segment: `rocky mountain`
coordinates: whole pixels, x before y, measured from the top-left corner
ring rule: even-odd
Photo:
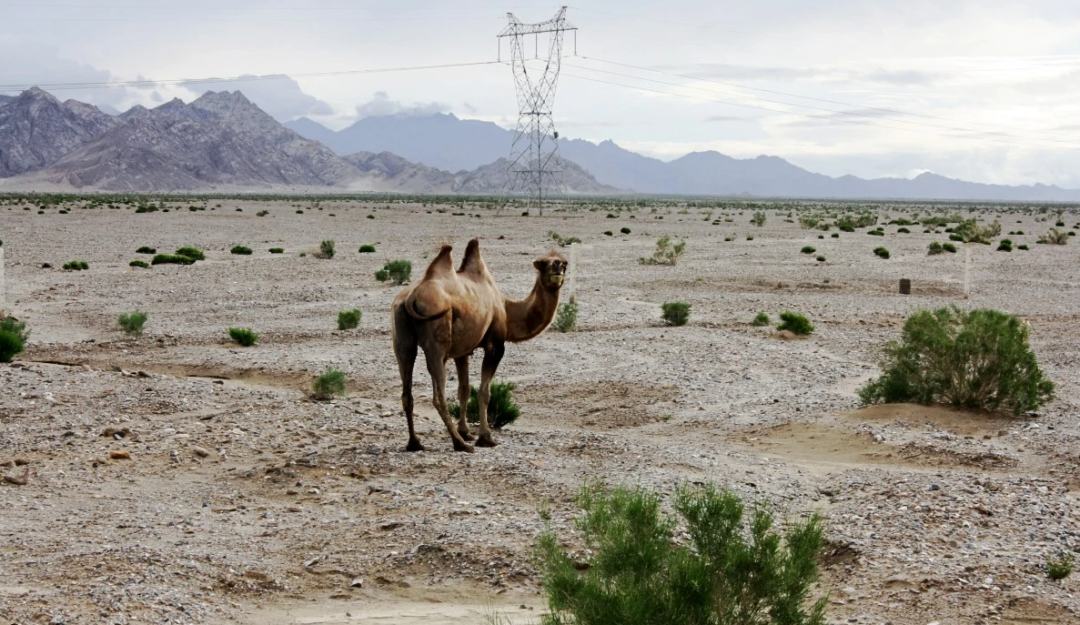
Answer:
[[[13,99],[13,96],[1,95],[0,96],[0,106],[2,106],[7,102]]]
[[[5,102],[0,108],[0,178],[15,176],[43,168],[105,133],[117,124],[116,119],[101,112],[93,106],[71,100],[63,103],[43,90],[33,88]]]

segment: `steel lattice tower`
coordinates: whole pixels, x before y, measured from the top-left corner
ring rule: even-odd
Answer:
[[[561,64],[564,32],[574,31],[576,53],[576,28],[565,19],[567,6],[563,6],[552,19],[534,24],[524,24],[512,13],[507,13],[509,25],[498,34],[500,59],[502,38],[510,38],[512,66],[519,109],[519,117],[507,167],[507,179],[504,191],[507,197],[513,194],[523,195],[542,212],[544,199],[563,190],[556,129],[551,116]],[[549,35],[546,59],[539,55],[539,34]],[[533,59],[544,61],[544,68],[530,71],[525,62]],[[534,55],[527,56],[526,38],[529,34],[534,37]]]

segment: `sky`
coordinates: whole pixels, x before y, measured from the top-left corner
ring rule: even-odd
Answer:
[[[668,161],[693,151],[715,150],[739,159],[772,154],[812,171],[834,176],[912,177],[926,171],[981,183],[1080,185],[1080,1],[928,0],[703,1],[583,0],[565,14],[578,33],[566,35],[553,119],[562,137],[605,140]],[[120,112],[136,104],[152,107],[176,97],[189,101],[207,90],[238,89],[281,122],[305,116],[337,130],[365,116],[446,113],[512,127],[518,115],[512,68],[499,62],[498,35],[511,11],[526,24],[552,18],[559,5],[530,2],[403,0],[195,0],[0,0],[0,93],[15,94],[23,86],[52,84],[51,93]],[[477,65],[379,72],[373,70],[469,63]],[[236,82],[192,83],[184,80],[244,77]],[[106,87],[84,84],[138,81],[146,84]],[[511,54],[504,40],[500,57],[507,62]]]

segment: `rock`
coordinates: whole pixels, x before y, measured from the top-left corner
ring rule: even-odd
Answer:
[[[110,459],[117,460],[131,460],[131,455],[129,451],[124,449],[120,450],[109,451],[109,455]]]
[[[210,455],[210,451],[204,448],[198,446],[194,446],[190,449],[195,455],[201,458],[205,458]]]

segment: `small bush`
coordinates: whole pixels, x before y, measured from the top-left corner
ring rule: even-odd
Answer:
[[[282,254],[284,253],[284,249],[279,247],[274,247],[276,248],[271,248],[269,249],[269,253],[274,254]]]
[[[1043,244],[1066,245],[1068,242],[1068,234],[1064,231],[1059,230],[1056,228],[1051,228],[1045,235],[1040,236],[1037,242]]]
[[[257,217],[263,217],[268,215],[270,211],[266,210],[261,210],[256,213]]]
[[[237,343],[246,347],[254,345],[257,341],[259,335],[249,328],[230,327],[228,330],[229,337]]]
[[[375,246],[370,244],[364,244],[359,247],[358,253],[372,253],[376,252]]]
[[[928,255],[939,255],[944,252],[942,244],[939,242],[935,241],[928,244]]]
[[[885,236],[885,235],[884,231],[879,228],[877,229],[871,230],[867,232],[868,235],[875,236],[881,236],[881,237]]]
[[[1029,246],[1025,244],[1020,244],[1017,248],[1017,249],[1025,251],[1027,251],[1029,250]]]
[[[952,253],[957,253],[957,248],[954,244],[950,243],[943,243],[942,248],[945,252]]]
[[[647,265],[675,265],[684,253],[686,244],[684,240],[672,245],[670,237],[664,236],[657,240],[656,249],[651,258],[639,258],[639,263]]]
[[[357,328],[361,322],[362,315],[361,311],[357,309],[356,309],[339,312],[337,320],[338,329],[343,331]]]
[[[574,243],[581,243],[580,239],[576,237],[564,237],[554,231],[549,231],[549,236],[552,241],[563,247],[568,246]]]
[[[144,268],[148,268],[149,264],[144,261],[140,260],[134,260],[129,262],[129,267]]]
[[[62,267],[62,269],[68,271],[74,271],[89,270],[89,264],[85,261],[72,260],[66,263]]]
[[[141,254],[146,254],[151,255],[156,254],[156,249],[148,246],[140,246],[136,251],[136,253]]]
[[[139,311],[120,315],[118,319],[118,324],[123,331],[129,335],[142,335],[143,328],[148,316],[145,312]]]
[[[492,382],[490,386],[490,394],[488,406],[488,424],[495,429],[500,429],[516,421],[520,414],[520,407],[513,401],[512,394],[516,388],[516,384],[509,382]],[[474,424],[479,423],[479,409],[478,390],[475,386],[471,386],[470,398],[466,408],[466,417],[467,421]],[[448,412],[452,418],[457,419],[460,414],[460,405],[456,402],[448,402]]]
[[[767,326],[771,324],[771,320],[768,315],[764,312],[759,312],[754,318],[751,322],[751,325],[755,327],[762,327]]]
[[[578,305],[573,302],[567,302],[559,306],[554,323],[555,328],[562,332],[573,332],[576,328],[576,321],[578,310]]]
[[[249,247],[237,245],[230,249],[231,254],[238,255],[251,255],[253,251]]]
[[[597,484],[584,486],[576,500],[583,512],[576,523],[587,548],[584,567],[566,553],[554,531],[545,531],[538,540],[537,551],[550,613],[542,622],[546,625],[705,625],[824,625],[828,596],[812,600],[810,593],[819,577],[819,555],[825,544],[822,519],[814,513],[804,522],[789,523],[783,533],[775,529],[773,516],[765,506],[756,506],[747,520],[743,501],[734,492],[707,486],[701,489],[679,486],[672,504],[677,517],[664,512],[660,496],[641,487],[608,489]]]
[[[165,264],[173,264],[190,265],[195,263],[196,261],[188,256],[164,254],[158,254],[153,257],[151,263],[152,265]]]
[[[11,362],[13,357],[23,351],[30,334],[28,330],[26,330],[25,323],[18,322],[10,318],[0,319],[0,362]]]
[[[781,323],[777,327],[777,331],[789,331],[797,335],[807,335],[812,333],[814,329],[807,317],[799,313],[790,311],[786,311],[780,314]]]
[[[897,232],[898,234],[903,233],[910,233],[910,230],[907,228],[902,227],[897,230]]]
[[[816,248],[808,245],[801,248],[800,252],[804,254],[813,254],[816,252]]]
[[[816,257],[816,261],[819,262],[824,262],[826,261],[826,257],[822,255],[820,255]]]
[[[1011,252],[1013,251],[1012,241],[1008,239],[1004,239],[999,242],[999,246],[995,249],[998,251]]]
[[[676,326],[683,326],[688,322],[691,305],[685,302],[667,302],[662,305],[662,317],[669,325]]]
[[[981,309],[965,312],[956,307],[917,311],[906,320],[900,342],[892,341],[885,346],[882,364],[882,376],[870,382],[858,392],[863,404],[908,402],[950,404],[958,407],[1006,411],[1017,414],[1037,409],[1053,398],[1054,386],[1043,374],[1028,343],[1028,326],[1015,316],[995,310]]]
[[[312,389],[312,398],[317,400],[324,401],[332,399],[336,396],[341,396],[346,394],[346,378],[343,372],[335,369],[331,367],[325,372],[314,379]]]
[[[752,241],[754,240],[754,236],[752,235],[747,235],[745,238],[746,241]]]
[[[873,250],[873,252],[875,255],[883,259],[890,259],[890,254],[889,250],[883,247],[878,247]]]
[[[189,246],[179,248],[175,251],[175,255],[188,257],[194,261],[198,261],[205,260],[205,255],[203,251],[195,247]]]
[[[406,260],[396,260],[388,261],[381,270],[377,271],[375,275],[376,279],[381,282],[392,281],[397,285],[402,285],[408,282],[411,276],[411,262]]]
[[[613,232],[609,230],[610,231],[604,231],[604,233],[603,234],[610,237],[611,236],[613,236]]]
[[[335,254],[335,244],[334,240],[323,240],[320,244],[319,251],[314,255],[317,257],[323,259],[332,259]]]
[[[622,227],[619,231],[623,234],[629,234],[631,233],[631,229],[627,227]]]
[[[760,227],[764,226],[766,222],[766,214],[762,211],[756,211],[753,215],[750,221],[754,226]]]
[[[833,233],[829,236],[831,236],[831,238],[836,238],[836,239],[840,238],[840,234],[838,233]]]
[[[1073,572],[1075,564],[1075,560],[1072,555],[1064,553],[1057,557],[1050,559],[1046,565],[1046,572],[1049,579],[1056,581],[1062,580],[1069,576]]]

